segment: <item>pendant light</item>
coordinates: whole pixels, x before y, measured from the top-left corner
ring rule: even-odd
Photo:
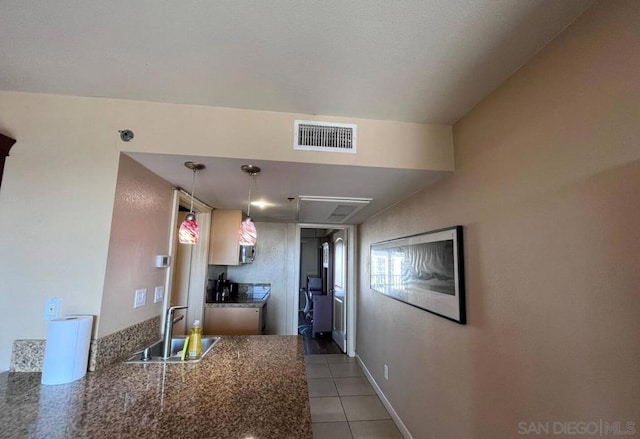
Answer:
[[[259,167],[252,165],[242,165],[240,169],[249,175],[249,192],[248,197],[247,218],[243,221],[241,223],[239,231],[239,245],[244,246],[255,246],[257,241],[257,231],[254,223],[250,215],[251,207],[251,188],[254,176],[260,173],[261,169]]]
[[[191,196],[190,211],[180,226],[179,233],[179,242],[182,244],[197,244],[199,240],[200,232],[193,209],[193,205],[195,186],[196,172],[205,169],[205,165],[204,164],[188,161],[183,164],[184,166],[193,171],[193,175],[191,191]]]

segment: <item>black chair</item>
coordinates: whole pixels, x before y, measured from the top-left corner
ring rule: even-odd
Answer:
[[[308,277],[307,280],[307,289],[308,293],[312,296],[315,294],[323,294],[322,287],[322,279],[319,277]]]
[[[332,294],[328,294],[323,291],[323,287],[322,278],[318,277],[309,277],[307,284],[307,288],[309,296],[312,302],[312,308],[309,314],[311,318],[311,334],[313,338],[317,333],[332,331]]]
[[[302,335],[306,335],[310,332],[312,327],[311,320],[311,312],[313,303],[308,293],[306,288],[300,288],[299,293],[299,318],[298,333]]]
[[[322,294],[322,279],[319,277],[307,277],[307,287],[300,290],[300,305],[299,310],[300,314],[300,318],[305,320],[305,323],[298,326],[298,333],[304,335],[312,330],[313,318],[313,295]]]

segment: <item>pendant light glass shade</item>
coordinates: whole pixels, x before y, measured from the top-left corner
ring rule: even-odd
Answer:
[[[190,212],[180,226],[179,231],[179,243],[193,245],[198,243],[199,241],[200,232],[193,209],[193,205],[195,185],[196,172],[205,168],[205,165],[199,163],[189,162],[184,163],[185,166],[193,171],[193,176],[191,192],[191,197]]]
[[[191,213],[190,212],[182,223],[179,230],[179,242],[182,244],[197,244],[199,241],[200,231],[194,214]]]
[[[243,221],[242,221],[240,226],[239,233],[239,245],[252,246],[256,245],[257,239],[257,231],[255,225],[250,217],[248,217]]]
[[[259,167],[252,165],[243,165],[240,169],[250,175],[248,197],[247,218],[241,222],[238,234],[239,245],[244,246],[255,246],[257,241],[257,231],[255,225],[250,216],[251,206],[251,189],[253,178],[255,175],[259,174],[261,170]]]

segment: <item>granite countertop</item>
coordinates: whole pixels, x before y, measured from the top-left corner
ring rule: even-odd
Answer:
[[[221,338],[210,353],[198,363],[172,364],[131,364],[117,363],[101,371],[88,373],[83,379],[68,384],[44,386],[40,384],[41,373],[0,373],[0,438],[101,438],[105,437],[140,438],[278,438],[312,438],[310,413],[302,341],[299,336],[226,336]]]

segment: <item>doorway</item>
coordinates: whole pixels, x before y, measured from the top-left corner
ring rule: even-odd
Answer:
[[[299,263],[296,269],[296,313],[297,333],[304,337],[305,353],[347,353],[355,356],[355,330],[350,334],[349,328],[353,328],[355,295],[348,293],[354,288],[355,242],[355,226],[298,224],[297,228],[298,256]]]
[[[333,259],[332,263],[333,271],[333,317],[332,338],[342,351],[346,352],[346,313],[345,298],[347,269],[346,262],[347,249],[345,244],[346,234],[344,230],[340,230],[332,234],[332,239],[333,249],[332,253]]]
[[[174,327],[174,334],[182,336],[195,320],[203,321],[206,284],[207,282],[208,255],[212,208],[196,199],[193,200],[193,208],[200,231],[199,243],[194,245],[179,244],[178,239],[178,231],[182,221],[188,212],[191,201],[190,195],[179,189],[174,189],[170,241],[170,262],[165,281],[165,287],[164,308],[162,319],[162,330],[164,330],[166,311],[170,306],[186,305],[188,309],[176,311],[175,318],[182,318]]]

